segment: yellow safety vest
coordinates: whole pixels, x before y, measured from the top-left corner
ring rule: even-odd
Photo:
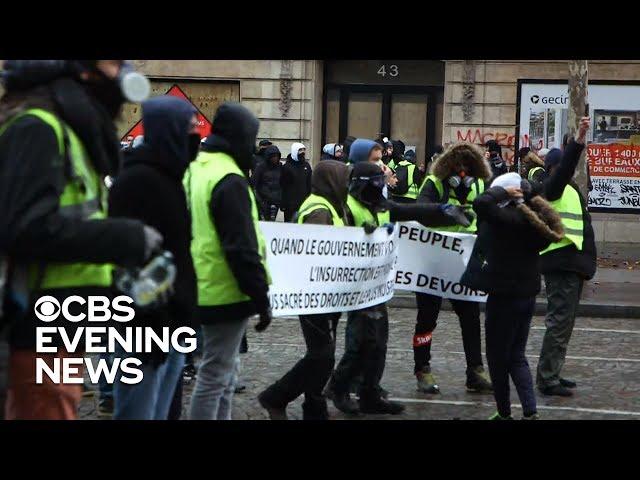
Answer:
[[[553,243],[546,249],[540,253],[542,255],[557,249],[567,247],[573,243],[579,251],[583,249],[584,222],[582,206],[580,200],[579,192],[572,185],[567,185],[564,190],[562,196],[558,199],[550,203],[560,216],[564,230],[565,236],[558,242]]]
[[[330,202],[325,198],[319,195],[311,194],[304,201],[300,207],[298,213],[297,223],[301,224],[304,223],[304,219],[312,212],[318,209],[325,209],[329,211],[332,217],[332,222],[334,226],[344,226],[344,222]]]

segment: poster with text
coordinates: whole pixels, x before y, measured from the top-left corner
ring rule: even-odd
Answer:
[[[588,88],[589,113],[592,121],[591,128],[587,136],[588,144],[587,156],[593,189],[589,193],[589,209],[593,211],[610,211],[624,213],[640,213],[640,84],[607,84],[592,82]],[[542,148],[561,148],[563,136],[568,132],[568,84],[521,81],[519,85],[520,111],[519,120],[519,137],[522,143],[519,147],[527,146],[536,152]]]

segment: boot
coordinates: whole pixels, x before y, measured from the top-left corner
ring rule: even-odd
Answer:
[[[372,396],[364,396],[359,400],[360,410],[362,413],[369,414],[384,414],[397,415],[404,412],[405,408],[402,404],[384,399],[378,395]]]
[[[334,389],[331,380],[324,390],[323,394],[332,401],[336,409],[348,415],[357,415],[359,412],[359,408],[357,403],[353,400],[348,392],[336,392]]]
[[[561,377],[559,380],[561,386],[571,389],[575,389],[577,386],[576,382],[572,381],[573,380],[566,379]]]
[[[539,413],[534,413],[528,416],[524,416],[523,414],[522,420],[539,420],[540,418],[538,414]]]
[[[269,416],[270,420],[289,420],[286,412],[286,406],[285,408],[277,406],[271,403],[268,398],[267,389],[259,394],[258,399],[260,404],[267,412]]]
[[[318,399],[311,402],[306,401],[302,404],[303,416],[303,420],[320,421],[324,421],[329,420],[329,416],[326,401],[324,398],[322,400]]]
[[[548,387],[539,388],[540,392],[546,396],[556,396],[569,397],[573,396],[573,391],[566,387],[560,384],[559,384]]]
[[[440,389],[436,382],[435,378],[431,372],[430,366],[425,366],[420,372],[416,373],[417,383],[417,389],[419,392],[431,394],[436,394],[440,393]]]
[[[468,392],[481,393],[493,393],[493,388],[491,382],[482,365],[467,370],[467,375],[466,388]]]

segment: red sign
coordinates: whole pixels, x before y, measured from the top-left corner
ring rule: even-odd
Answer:
[[[178,85],[174,85],[164,94],[181,98],[192,104],[197,111],[198,129],[201,138],[208,136],[211,132],[211,124],[203,114],[197,109]],[[141,119],[122,137],[121,141],[126,141],[126,138],[130,136],[135,139],[138,135],[143,135],[143,125]]]
[[[640,145],[610,144],[588,144],[588,152],[590,172],[592,176],[607,177],[605,176],[622,177],[640,177]]]

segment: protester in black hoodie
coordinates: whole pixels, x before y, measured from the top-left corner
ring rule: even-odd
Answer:
[[[195,273],[190,252],[191,227],[182,180],[186,168],[198,153],[200,138],[197,129],[196,109],[187,101],[171,96],[159,96],[142,103],[142,118],[146,138],[143,145],[126,153],[121,173],[117,177],[110,191],[109,202],[109,216],[136,218],[158,229],[164,238],[163,248],[171,252],[177,269],[174,292],[167,305],[149,310],[137,311],[134,322],[137,326],[154,327],[159,335],[163,326],[173,330],[180,326],[191,326],[196,302],[196,286]],[[159,350],[146,354],[132,354],[142,361],[144,377],[140,383],[133,385],[116,382],[114,390],[114,419],[145,419],[166,420],[173,395],[181,375],[185,355],[172,349],[168,355]]]
[[[496,140],[490,140],[485,143],[486,150],[485,155],[485,159],[489,162],[494,179],[501,175],[508,172],[508,166],[502,157],[502,149]]]
[[[36,356],[50,362],[68,356],[59,335],[53,335],[53,345],[60,347],[57,354],[36,353],[36,327],[43,324],[33,312],[35,300],[42,296],[53,296],[61,304],[69,296],[109,295],[110,288],[109,264],[142,266],[161,243],[162,237],[153,229],[136,220],[106,218],[106,206],[99,199],[104,197],[104,177],[118,172],[120,151],[114,121],[126,99],[117,78],[126,66],[119,60],[12,60],[5,62],[3,80],[5,93],[0,101],[0,195],[0,257],[11,257],[15,281],[18,272],[30,268],[39,273],[37,283],[21,288],[17,280],[9,285],[16,309],[4,311],[11,322],[7,419],[75,419],[82,392],[81,385],[57,384],[47,380],[36,385],[34,366]],[[70,323],[61,315],[47,326],[64,327],[70,338],[74,337],[77,328],[88,326],[87,320]],[[71,315],[87,314],[87,304],[72,303]],[[74,171],[73,165],[82,165],[82,171]]]
[[[263,160],[257,166],[251,178],[251,182],[256,195],[256,200],[260,208],[261,218],[264,220],[275,221],[276,217],[281,206],[282,192],[280,181],[282,166],[280,162],[281,154],[277,146],[271,145],[265,148],[262,154]]]
[[[312,169],[306,158],[306,147],[301,143],[296,142],[291,145],[291,153],[287,156],[287,160],[282,169],[280,180],[282,191],[282,206],[285,222],[290,222],[298,209],[302,203],[311,192],[311,179]]]
[[[286,409],[288,404],[304,392],[305,398],[303,405],[303,420],[328,420],[327,403],[322,391],[330,376],[335,362],[334,358],[337,326],[341,313],[329,313],[313,315],[300,315],[300,322],[307,349],[306,355],[280,379],[263,391],[258,397],[261,404],[269,413],[271,420],[287,420]],[[298,214],[298,223],[325,225],[334,225],[334,216],[330,209],[320,204],[321,199],[328,201],[338,218],[336,223],[343,223],[347,220],[345,213],[348,189],[349,167],[341,161],[327,160],[320,163],[312,174],[312,196],[306,201]],[[304,205],[310,206],[305,209]]]
[[[509,375],[515,384],[523,409],[524,419],[537,419],[536,400],[530,371],[525,352],[536,296],[540,292],[539,252],[563,237],[561,218],[541,196],[531,196],[531,185],[514,172],[496,178],[491,187],[475,199],[473,207],[478,216],[478,236],[469,262],[461,280],[462,285],[488,293],[485,326],[487,359],[498,411],[491,419],[511,419]]]
[[[240,104],[228,102],[218,108],[212,122],[212,133],[207,137],[197,158],[189,165],[184,180],[192,222],[192,237],[191,250],[198,282],[198,313],[202,326],[203,339],[202,360],[192,398],[190,415],[192,419],[231,420],[232,401],[237,379],[236,372],[240,345],[250,318],[257,314],[261,317],[255,329],[262,332],[271,323],[271,310],[268,295],[268,277],[265,264],[266,248],[258,223],[257,204],[244,172],[250,166],[253,159],[259,122],[251,112]]]

